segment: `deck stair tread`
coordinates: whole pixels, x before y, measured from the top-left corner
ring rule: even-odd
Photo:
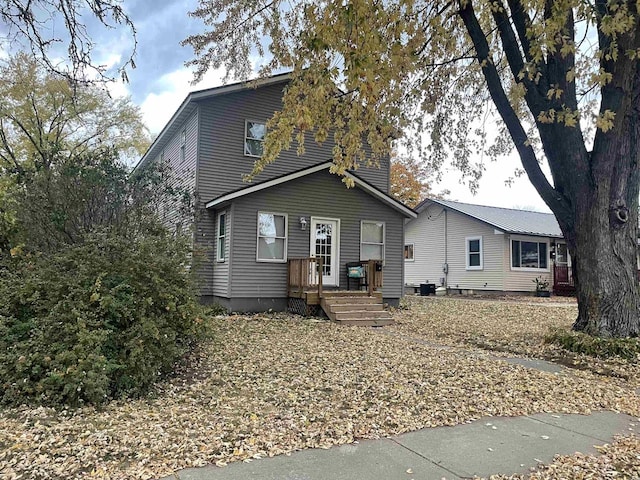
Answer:
[[[391,314],[384,307],[381,294],[377,293],[370,297],[367,292],[355,291],[325,291],[319,303],[329,318],[333,321],[343,325],[378,326],[388,325],[394,323]]]

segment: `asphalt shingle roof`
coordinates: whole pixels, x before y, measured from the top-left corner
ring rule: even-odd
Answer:
[[[446,200],[436,199],[427,199],[415,209],[419,212],[430,202],[435,203],[477,219],[507,233],[562,238],[562,233],[554,215],[550,213],[538,212],[470,204]]]

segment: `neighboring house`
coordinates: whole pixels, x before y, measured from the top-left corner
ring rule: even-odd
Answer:
[[[285,310],[289,302],[292,286],[301,276],[300,272],[292,275],[293,259],[306,259],[305,282],[315,284],[319,281],[309,269],[315,271],[317,258],[324,261],[322,281],[324,290],[346,289],[347,263],[375,259],[381,262],[384,274],[377,277],[385,301],[395,304],[403,294],[403,252],[405,219],[417,217],[415,212],[389,196],[389,160],[382,160],[379,168],[361,168],[347,174],[355,183],[355,187],[347,189],[340,177],[329,173],[333,144],[329,141],[320,146],[309,136],[305,145],[306,154],[297,156],[295,143],[250,183],[243,182],[243,175],[249,173],[262,151],[266,122],[282,105],[282,93],[290,78],[286,75],[279,75],[260,82],[257,87],[239,83],[190,93],[143,157],[140,163],[166,161],[173,171],[173,181],[197,195],[200,208],[193,227],[195,245],[204,252],[204,263],[198,270],[203,301],[219,303],[232,311]],[[169,217],[176,226],[188,221],[179,217],[174,209]]]
[[[536,287],[534,280],[540,277],[547,280],[556,293],[570,293],[573,287],[570,270],[571,263],[563,237],[554,215],[546,213],[484,206],[429,198],[416,207],[418,218],[408,222],[405,228],[405,283],[409,286],[416,286],[422,283],[434,283],[455,291],[492,291],[525,292],[534,291]]]

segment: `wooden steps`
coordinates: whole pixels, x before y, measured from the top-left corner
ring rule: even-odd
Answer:
[[[393,320],[390,313],[384,309],[381,294],[377,293],[370,297],[367,292],[355,291],[325,291],[321,300],[320,305],[331,320],[344,325],[373,326],[382,326],[392,324]]]

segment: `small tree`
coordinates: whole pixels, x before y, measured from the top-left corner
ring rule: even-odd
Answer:
[[[393,155],[391,159],[390,172],[390,193],[396,198],[410,207],[415,207],[423,200],[429,196],[432,197],[441,198],[451,193],[447,190],[436,193],[432,191],[431,184],[435,177],[433,173],[428,167],[411,157],[404,157]]]
[[[149,145],[150,139],[138,107],[132,104],[130,98],[111,98],[105,90],[93,85],[80,85],[73,87],[64,79],[48,73],[34,60],[26,54],[18,54],[5,62],[0,69],[0,175],[24,175],[41,168],[49,168],[55,160],[72,158],[99,148],[115,148],[125,161],[136,158],[144,152]]]

